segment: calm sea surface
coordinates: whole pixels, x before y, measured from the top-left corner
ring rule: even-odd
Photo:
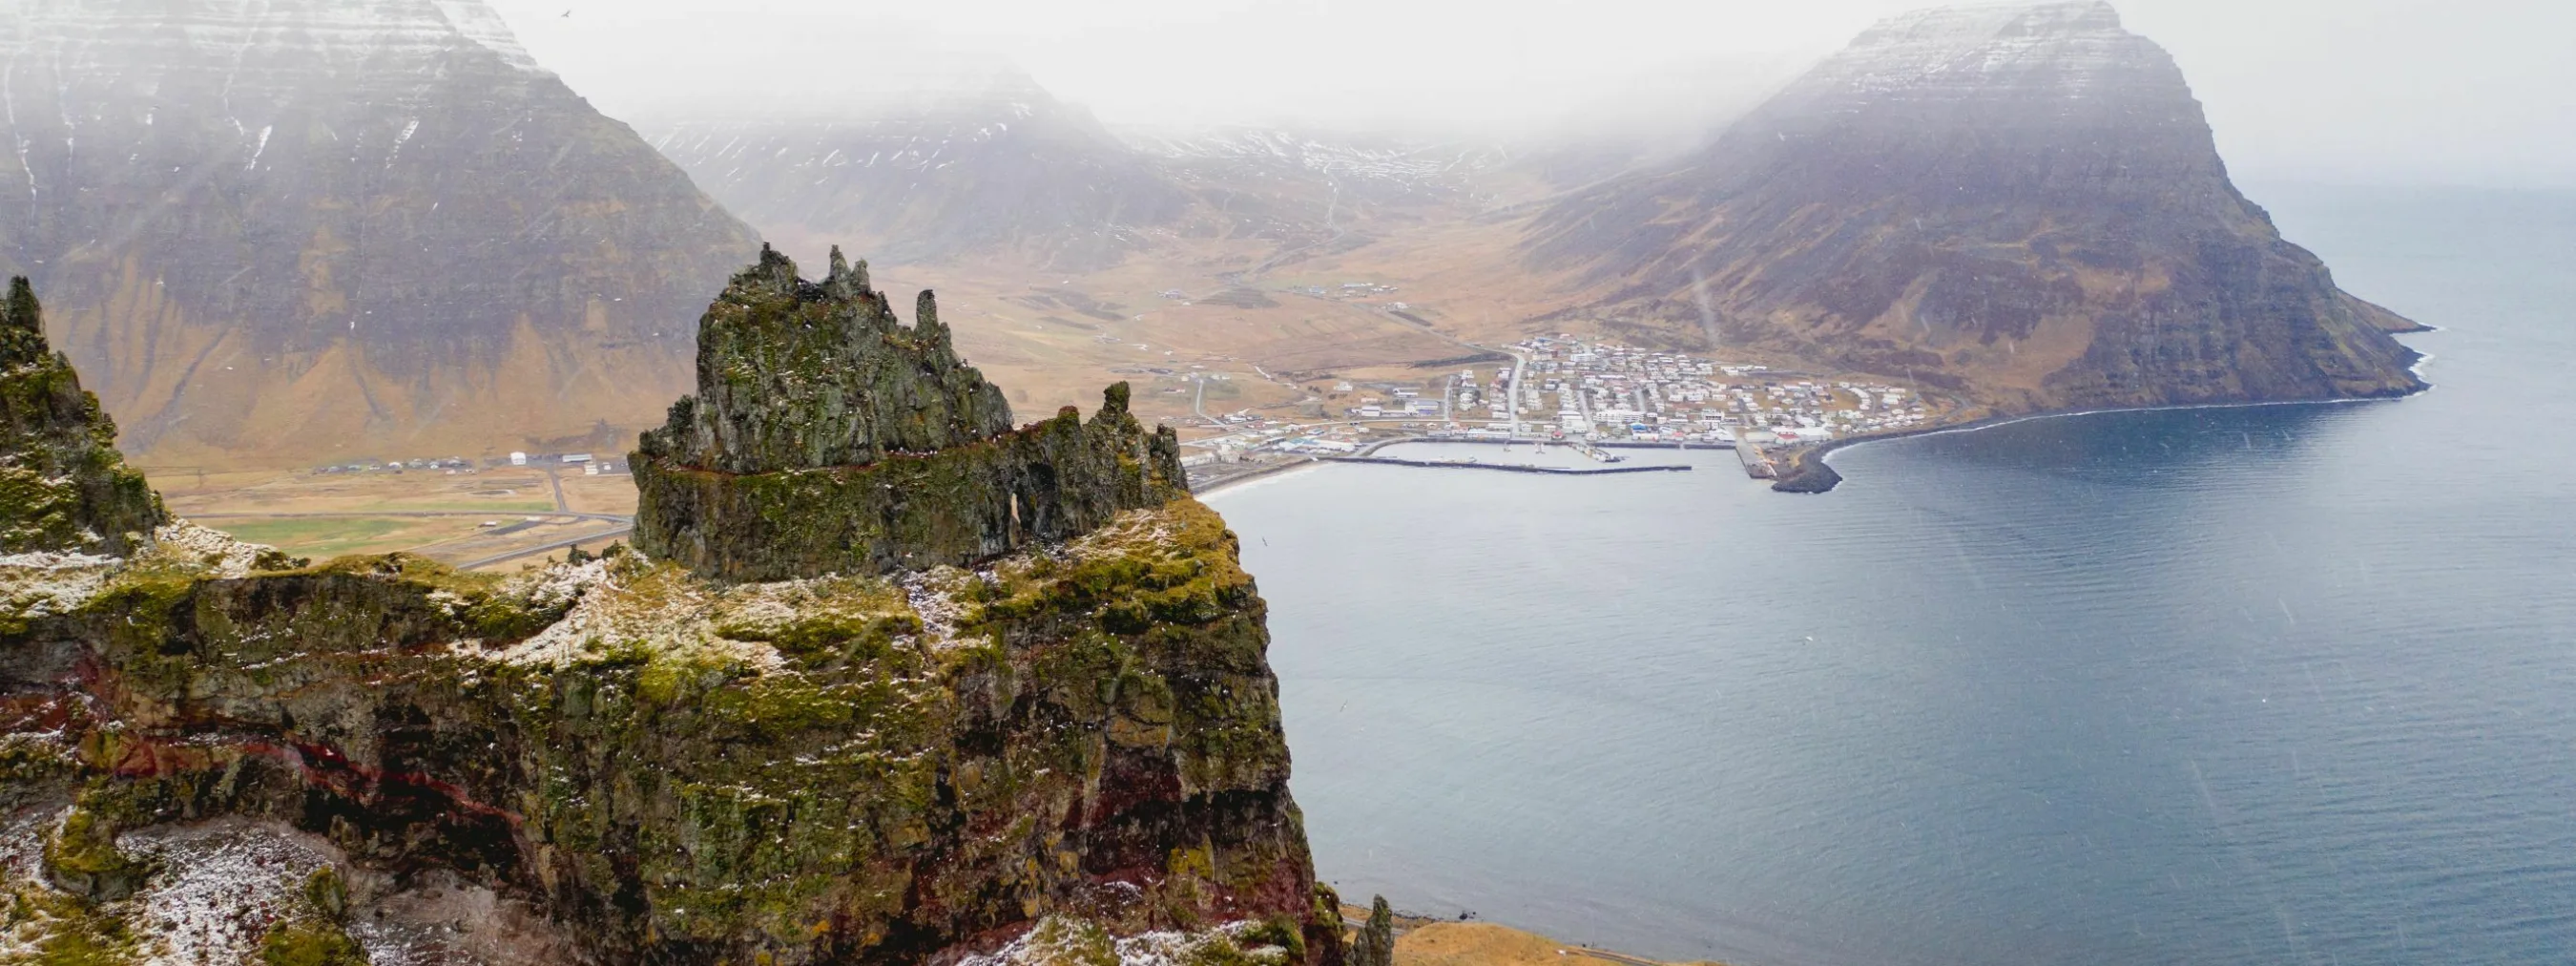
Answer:
[[[1945,964],[2484,964],[2576,962],[2576,196],[2321,190],[2260,191],[2290,236],[2323,254],[2348,288],[2447,331],[2413,338],[2437,391],[2403,402],[2090,415],[1864,446],[1834,457],[1849,482],[1822,498],[1775,495],[1743,478],[1731,455],[1709,453],[1700,472],[1579,479],[1364,466],[1310,470],[1215,495],[1269,601],[1299,795],[1323,876],[1360,899],[1380,891],[1404,909],[1479,916],[1641,954],[1787,966]]]

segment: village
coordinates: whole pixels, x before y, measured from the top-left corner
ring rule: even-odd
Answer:
[[[1307,459],[1361,457],[1388,443],[1410,441],[1565,443],[1603,462],[1621,461],[1611,450],[1642,446],[1738,449],[1749,475],[1765,479],[1774,473],[1773,452],[1856,437],[1921,429],[1941,416],[1931,403],[1910,388],[1879,382],[1821,377],[1562,335],[1528,338],[1502,350],[1513,362],[1484,370],[1471,367],[1420,382],[1339,382],[1320,388],[1324,421],[1265,417],[1248,411],[1204,419],[1211,436],[1191,440],[1184,461],[1195,482],[1215,484]]]

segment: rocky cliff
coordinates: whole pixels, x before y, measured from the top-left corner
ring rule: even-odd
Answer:
[[[767,580],[970,564],[1019,547],[1064,539],[1097,529],[1122,511],[1162,506],[1187,493],[1176,435],[1166,427],[1148,433],[1130,414],[1127,384],[1112,385],[1097,416],[1086,423],[1071,406],[1046,422],[1014,430],[1003,394],[959,358],[930,291],[919,295],[914,326],[902,327],[884,294],[869,290],[865,265],[849,266],[834,249],[830,274],[818,284],[801,280],[793,261],[766,248],[759,263],[737,276],[700,322],[699,392],[673,406],[667,426],[645,435],[631,460],[640,492],[637,546],[714,578]]]
[[[169,524],[128,559],[56,555],[0,557],[0,937],[0,963],[1072,963],[1338,963],[1338,901],[1314,882],[1288,775],[1261,601],[1221,520],[1176,488],[964,567],[922,566],[763,582],[708,580],[676,562],[627,551],[502,579],[393,555],[303,567],[184,524]],[[896,332],[856,266],[806,284],[774,256],[740,278],[719,305],[707,358],[772,360],[785,403],[717,392],[657,436],[679,453],[701,426],[715,442],[699,458],[748,468],[886,453],[885,448],[944,438],[943,455],[1008,447],[1007,416],[928,324]],[[734,433],[831,412],[831,433]],[[925,490],[915,502],[983,498],[972,491]],[[1116,434],[1083,437],[1152,446],[1129,422]]]
[[[125,554],[166,521],[167,513],[140,473],[125,466],[114,446],[115,425],[92,394],[83,390],[70,363],[46,341],[40,304],[25,277],[11,279],[5,304],[0,306],[0,555],[33,552]]]
[[[603,116],[528,56],[482,0],[289,0],[252,4],[204,0],[139,5],[110,0],[0,0],[0,270],[34,277],[51,302],[54,342],[80,365],[136,446],[165,462],[262,455],[283,459],[502,452],[585,435],[614,446],[685,388],[690,318],[757,239],[625,125]]]
[[[1933,10],[1896,17],[1872,28],[1693,157],[1568,196],[1534,221],[1523,252],[1532,266],[1575,267],[1598,297],[1571,313],[1696,347],[1750,349],[1942,387],[2006,411],[2159,404],[2397,395],[2422,388],[2409,369],[2416,356],[2388,336],[2412,324],[2339,290],[2318,258],[2281,238],[2266,214],[2231,185],[2202,111],[2170,55],[2124,27],[2109,4],[2084,0]]]

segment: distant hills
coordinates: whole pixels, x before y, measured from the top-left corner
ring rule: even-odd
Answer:
[[[1950,389],[2010,411],[2158,404],[2393,395],[2417,390],[2412,353],[2388,336],[2413,324],[2338,289],[2318,258],[2282,239],[2267,215],[2232,186],[2201,109],[2169,54],[2126,29],[2106,2],[2059,2],[1930,10],[1883,21],[1738,123],[1704,151],[1559,198],[1528,224],[1521,254],[1527,268],[1575,274],[1576,301],[1558,314],[1699,346],[1774,352],[1836,370],[1879,373]]]
[[[603,116],[528,56],[482,0],[283,0],[253,5],[197,0],[141,5],[110,0],[0,0],[0,73],[9,79],[0,132],[0,272],[32,275],[47,301],[56,343],[85,371],[124,426],[126,445],[163,462],[225,459],[250,451],[274,460],[483,452],[549,443],[605,445],[627,439],[685,387],[695,315],[759,240],[623,124]]]
[[[845,115],[681,120],[647,125],[655,144],[725,205],[809,260],[836,243],[880,261],[929,261],[978,251],[1014,250],[1044,264],[1079,270],[1113,264],[1139,244],[1138,230],[1173,223],[1185,213],[1191,199],[1148,159],[1121,142],[1081,108],[1061,103],[1021,75],[1006,74],[979,88],[891,102],[878,109]]]
[[[2388,336],[2413,324],[2347,293],[2232,185],[2201,110],[2173,59],[2099,2],[2047,2],[1926,11],[1886,20],[1784,87],[1751,69],[1706,72],[1704,104],[1676,99],[1694,73],[1558,142],[1483,143],[1258,127],[1175,130],[1114,129],[1013,70],[965,71],[955,87],[825,110],[787,97],[723,115],[610,120],[530,58],[482,0],[285,0],[254,6],[187,0],[145,9],[113,0],[1,0],[0,271],[30,274],[46,297],[53,332],[149,462],[290,461],[622,446],[687,385],[695,316],[762,239],[811,260],[836,243],[904,282],[941,287],[960,346],[1022,387],[1026,412],[1075,401],[1106,378],[1155,375],[1136,403],[1149,419],[1205,411],[1209,386],[1183,378],[1193,364],[1228,373],[1220,406],[1294,407],[1345,373],[1444,364],[1529,332],[1580,331],[1833,373],[1879,374],[1992,411],[2390,395],[2416,390],[2412,353]]]
[[[1499,150],[1259,128],[1114,131],[1079,106],[1060,101],[1025,75],[1006,70],[968,75],[972,86],[925,91],[831,112],[640,121],[651,141],[721,202],[790,250],[815,258],[836,243],[881,262],[915,263],[998,257],[1055,271],[1094,272],[1156,248],[1156,239],[1265,237],[1302,241],[1371,209],[1439,209],[1475,196],[1479,172],[1500,160]]]

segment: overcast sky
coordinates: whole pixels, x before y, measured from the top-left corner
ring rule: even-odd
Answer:
[[[611,114],[633,118],[747,99],[821,101],[939,72],[943,64],[1013,63],[1061,99],[1083,104],[1112,124],[1336,123],[1518,133],[1574,118],[1665,116],[1686,127],[1713,110],[1691,102],[1740,102],[1745,85],[1781,75],[1834,50],[1879,16],[1929,5],[1919,0],[1087,0],[493,0],[538,57]],[[2117,3],[2130,27],[2172,50],[2207,108],[2229,162],[2242,179],[2576,186],[2576,3],[2569,0],[2127,0]]]

